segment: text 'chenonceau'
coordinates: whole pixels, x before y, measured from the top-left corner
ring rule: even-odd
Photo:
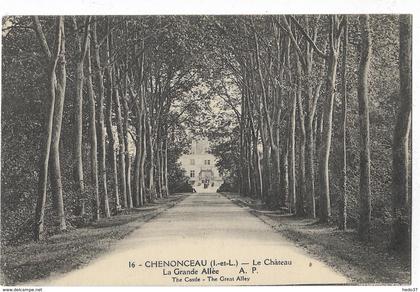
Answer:
[[[161,269],[161,275],[166,277],[171,283],[208,282],[247,282],[251,280],[252,275],[258,274],[264,272],[264,268],[269,266],[273,267],[277,266],[280,268],[294,265],[291,259],[283,259],[266,258],[262,259],[251,259],[248,261],[233,259],[218,260],[214,259],[195,259],[173,260],[147,260],[137,265],[134,260],[127,263],[130,268]]]

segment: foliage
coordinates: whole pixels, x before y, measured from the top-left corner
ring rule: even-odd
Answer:
[[[128,132],[134,137],[137,118],[136,107],[144,97],[145,106],[142,110],[151,122],[151,130],[152,144],[147,146],[146,168],[154,167],[155,181],[159,182],[156,163],[149,158],[151,148],[158,154],[157,145],[167,138],[168,184],[169,192],[190,191],[186,177],[177,161],[188,149],[191,139],[196,136],[207,136],[211,142],[211,151],[217,158],[217,167],[226,180],[221,189],[238,191],[243,194],[254,195],[258,192],[264,200],[271,197],[275,206],[285,197],[287,207],[291,207],[290,195],[280,179],[281,171],[292,171],[288,155],[291,150],[290,133],[293,96],[300,90],[302,94],[302,108],[296,112],[295,151],[297,192],[304,191],[302,174],[298,170],[305,164],[300,161],[305,147],[299,147],[304,139],[299,114],[305,119],[309,114],[307,88],[321,86],[313,123],[315,143],[314,161],[317,215],[320,201],[318,168],[322,158],[319,157],[320,123],[328,92],[326,86],[326,62],[318,51],[312,54],[313,67],[311,73],[298,75],[299,53],[310,47],[305,31],[312,37],[317,29],[317,37],[314,43],[322,54],[327,48],[330,16],[275,16],[129,16],[119,17],[97,16],[97,32],[101,40],[100,57],[105,60],[108,23],[112,33],[111,61],[120,75],[116,76],[115,85],[128,105]],[[36,194],[47,100],[47,65],[29,16],[9,17],[2,25],[11,27],[3,31],[2,80],[2,172],[1,213],[2,243],[28,239],[31,232]],[[372,217],[374,233],[389,232],[392,215],[392,141],[399,87],[399,36],[397,15],[372,15],[370,19],[373,50],[369,82]],[[67,83],[60,151],[65,208],[70,225],[80,225],[74,218],[78,212],[81,196],[87,200],[87,217],[92,218],[94,193],[91,176],[89,132],[88,99],[84,97],[83,112],[83,156],[86,190],[83,194],[77,192],[71,170],[73,165],[74,105],[76,70],[77,42],[70,17],[66,17],[66,39]],[[359,113],[357,98],[357,71],[360,55],[360,24],[356,15],[348,16],[349,42],[347,56],[347,97],[348,103],[347,126],[347,182],[349,227],[354,229],[358,225],[360,162],[359,158],[360,146]],[[332,222],[339,222],[339,200],[342,196],[341,181],[341,122],[342,102],[341,81],[343,65],[339,58],[334,104],[331,155],[329,167],[332,211]],[[48,43],[53,43],[54,17],[41,17],[42,23]],[[47,225],[54,226],[55,218],[50,194],[47,203]],[[257,184],[257,174],[257,163],[262,169],[263,186]],[[110,195],[110,205],[116,214],[115,197]],[[117,121],[115,107],[111,113],[111,124]],[[115,191],[112,179],[108,177],[110,194]],[[107,173],[113,173],[112,164],[108,160]],[[98,92],[98,81],[94,78],[94,90]],[[148,194],[155,195],[156,189],[149,189]],[[147,181],[150,172],[141,174]],[[82,23],[84,17],[76,17],[78,23]],[[299,77],[303,87],[298,89]],[[111,81],[104,77],[105,85]],[[274,137],[271,141],[270,130]]]

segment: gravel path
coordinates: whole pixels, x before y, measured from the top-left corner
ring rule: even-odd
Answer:
[[[173,207],[147,223],[114,246],[110,253],[101,257],[82,268],[63,275],[53,275],[47,279],[27,284],[45,286],[92,286],[113,285],[124,286],[153,285],[269,285],[292,284],[330,284],[347,283],[346,278],[323,263],[313,258],[276,232],[269,226],[242,208],[234,204],[220,194],[212,193],[194,193]]]

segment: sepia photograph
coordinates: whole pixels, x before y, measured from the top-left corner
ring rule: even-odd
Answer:
[[[36,292],[48,287],[141,286],[287,286],[293,285],[411,286],[413,282],[412,195],[412,95],[413,15],[408,13],[330,14],[285,13],[221,14],[140,14],[136,15],[90,14],[2,14],[1,87],[1,237],[0,284],[14,291],[12,287],[32,287]]]

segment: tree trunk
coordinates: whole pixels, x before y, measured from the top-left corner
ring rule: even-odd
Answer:
[[[148,194],[149,200],[152,201],[156,199],[156,194],[157,196],[156,189],[154,179],[154,151],[152,134],[152,128],[151,124],[150,117],[146,117],[147,140],[147,148],[149,151],[149,167],[148,171],[149,173]]]
[[[160,171],[161,177],[160,181],[161,185],[161,197],[167,197],[166,192],[165,182],[164,163],[164,137],[161,137],[160,148]]]
[[[314,139],[315,135],[314,130],[314,119],[321,88],[321,81],[316,88],[314,95],[311,88],[311,90],[308,89],[309,94],[313,95],[311,104],[309,107],[310,109],[306,119],[307,142],[306,149],[307,153],[306,157],[307,161],[307,177],[310,179],[307,179],[308,183],[308,194],[307,199],[308,203],[307,210],[307,214],[312,218],[316,218],[316,212],[315,189],[315,170],[314,161],[315,143]],[[311,87],[310,85],[307,86]]]
[[[268,198],[269,198],[271,178],[270,163],[270,148],[269,143],[266,139],[262,137],[263,145],[263,202],[267,202]],[[264,125],[261,126],[264,127]]]
[[[167,128],[164,142],[164,172],[165,180],[166,196],[167,198],[170,194],[168,179],[168,142],[167,144],[168,137]]]
[[[400,85],[400,99],[399,110],[395,127],[393,142],[393,215],[392,238],[392,248],[396,250],[411,250],[411,241],[410,237],[411,231],[410,191],[409,160],[409,145],[408,141],[411,127],[412,109],[412,15],[400,15],[399,21],[400,41],[399,63]]]
[[[285,144],[280,159],[280,175],[281,173],[280,182],[280,188],[281,186],[280,195],[281,195],[280,200],[280,207],[286,207],[287,205],[286,203],[288,199],[288,182],[287,159],[288,155],[287,144],[287,140]]]
[[[38,185],[38,191],[37,202],[35,212],[34,240],[38,241],[43,238],[45,228],[44,223],[45,209],[47,193],[48,181],[49,160],[50,156],[53,126],[56,94],[55,90],[56,82],[56,74],[55,72],[59,58],[59,54],[62,36],[60,27],[61,21],[57,20],[56,28],[55,45],[53,55],[49,55],[47,51],[46,53],[49,62],[48,71],[49,102],[48,109],[48,117],[45,121],[45,134],[42,146],[44,151],[41,157],[40,166]],[[41,44],[48,48],[48,46],[39,21],[38,17],[33,17],[34,27]]]
[[[125,54],[123,70],[120,74],[120,79],[122,79],[123,90],[122,91],[122,103],[124,111],[123,130],[123,136],[126,153],[125,154],[126,179],[125,183],[127,192],[125,197],[123,197],[123,203],[126,208],[133,208],[132,195],[131,172],[131,154],[129,150],[129,126],[130,110],[128,105],[129,97],[129,77],[128,79],[129,71],[129,56],[128,52],[129,48],[127,45],[128,39],[128,27],[127,20],[124,21],[125,47]]]
[[[59,25],[61,32],[61,43],[59,57],[57,64],[57,73],[56,96],[55,101],[52,134],[50,162],[51,187],[54,195],[54,204],[60,231],[66,230],[66,223],[64,207],[63,194],[61,176],[60,161],[59,152],[61,129],[62,123],[64,102],[66,85],[66,71],[65,46],[64,17],[59,16]]]
[[[112,118],[113,114],[113,83],[111,70],[108,65],[106,69],[105,69],[108,81],[107,92],[107,114],[105,122],[106,122],[106,128],[108,140],[108,153],[110,160],[112,172],[112,180],[114,188],[114,193],[116,202],[116,206],[117,212],[121,207],[120,205],[119,192],[118,175],[117,162],[115,150],[115,140],[113,132]]]
[[[124,207],[128,208],[132,208],[133,206],[132,201],[131,178],[131,160],[129,150],[128,138],[129,116],[129,110],[126,98],[128,98],[126,94],[122,100],[123,102],[124,113],[123,134],[123,136],[126,153],[125,157],[126,175],[126,186],[127,194],[124,198],[123,196],[123,201]]]
[[[326,100],[324,101],[323,114],[323,126],[321,146],[319,162],[320,166],[320,222],[326,223],[330,221],[331,215],[331,208],[329,184],[329,160],[331,144],[332,128],[332,123],[335,95],[336,77],[338,53],[336,51],[338,46],[334,37],[335,23],[333,19],[336,16],[330,16],[330,25],[329,38],[330,36],[329,50],[327,62],[327,72],[326,95]]]
[[[305,207],[306,187],[306,177],[305,164],[306,162],[305,157],[306,135],[305,125],[304,118],[304,114],[302,102],[301,74],[301,69],[300,64],[301,63],[297,62],[297,87],[296,98],[299,116],[300,136],[299,143],[300,147],[299,156],[300,154],[299,181],[299,191],[296,198],[296,216],[304,216],[305,212],[304,205]]]
[[[83,164],[82,157],[83,117],[83,95],[84,73],[84,62],[88,44],[88,40],[90,17],[85,17],[84,34],[82,40],[79,35],[76,17],[73,15],[73,27],[77,44],[76,78],[76,94],[74,97],[74,129],[73,170],[73,174],[79,196],[80,206],[79,213],[82,217],[85,213],[84,182]]]
[[[156,174],[157,190],[157,194],[158,198],[162,199],[162,173],[161,154],[161,125],[159,125],[159,129],[156,141]]]
[[[119,151],[119,155],[118,159],[119,163],[120,185],[122,190],[122,194],[123,206],[126,207],[127,200],[127,196],[126,173],[126,168],[125,164],[126,158],[125,159],[126,153],[123,125],[121,109],[120,98],[119,93],[116,86],[114,88],[114,98],[116,107],[117,115],[116,114],[117,120],[118,141]]]
[[[257,184],[257,198],[262,199],[263,195],[262,194],[262,188],[263,180],[262,176],[261,165],[260,160],[261,160],[259,151],[258,150],[258,136],[256,135],[255,134],[253,146],[254,158],[255,169],[255,173]]]
[[[339,202],[339,222],[338,226],[340,230],[347,230],[347,200],[348,202],[347,193],[347,147],[346,143],[347,121],[347,96],[346,77],[347,49],[348,34],[347,19],[345,15],[346,19],[343,44],[342,71],[342,126],[342,171],[341,192],[341,196]]]
[[[132,161],[131,157],[129,153],[127,153],[126,158],[126,175],[127,193],[127,208],[133,208],[133,201],[132,199],[133,193],[131,185],[131,173],[132,173],[131,169]]]
[[[82,155],[82,141],[83,127],[82,123],[83,113],[83,82],[84,78],[83,69],[83,60],[79,60],[76,65],[76,94],[74,100],[74,138],[73,161],[73,174],[75,182],[77,186],[77,191],[80,198],[80,215],[84,215],[85,212],[83,195],[84,191],[83,170]]]
[[[97,23],[98,19],[96,16],[93,26],[93,37],[92,37],[95,54],[94,61],[97,81],[99,100],[99,130],[98,134],[99,142],[100,164],[100,168],[102,177],[101,181],[103,188],[103,211],[106,217],[110,217],[109,201],[108,196],[107,184],[106,163],[106,143],[105,139],[106,131],[105,127],[104,100],[103,68],[102,68],[100,63],[99,44],[97,40]]]
[[[313,119],[308,121],[307,126],[307,145],[306,149],[307,153],[307,171],[309,179],[308,180],[308,184],[309,188],[307,198],[308,205],[306,214],[312,218],[316,218],[316,214],[315,191],[315,181],[314,158],[314,138],[313,123]]]
[[[141,191],[140,178],[140,166],[141,162],[142,148],[141,144],[143,139],[142,136],[142,116],[140,106],[136,100],[136,150],[134,168],[134,186],[133,205],[137,207],[141,205],[141,201],[140,198],[142,190]]]
[[[289,201],[291,212],[296,213],[296,174],[295,167],[296,169],[295,162],[295,142],[296,120],[296,93],[292,93],[291,111],[290,118],[289,146],[289,172],[288,170],[289,177]]]
[[[246,196],[245,182],[244,167],[245,169],[244,156],[245,132],[245,89],[246,91],[245,87],[242,91],[241,98],[241,115],[239,123],[240,131],[239,159],[240,163],[239,172],[239,195],[242,196]]]
[[[315,191],[314,155],[314,137],[313,124],[322,82],[318,81],[318,85],[316,88],[314,93],[312,82],[313,54],[313,49],[310,44],[306,41],[306,53],[304,70],[306,75],[306,80],[305,84],[307,96],[306,100],[307,112],[305,120],[306,124],[306,170],[307,174],[306,177],[307,185],[306,189],[307,193],[307,199],[306,214],[311,218],[316,218]],[[312,28],[312,40],[316,41],[318,33],[318,29],[316,25]],[[309,18],[306,14],[305,18],[305,22],[308,32],[310,29]]]
[[[368,78],[371,54],[371,41],[368,15],[361,15],[359,18],[361,26],[361,48],[360,63],[358,73],[358,94],[359,114],[360,136],[360,181],[359,190],[360,194],[359,207],[359,225],[358,232],[362,240],[367,240],[369,236],[371,216],[371,203],[370,180],[370,156],[369,111],[368,88]]]
[[[252,192],[252,187],[251,168],[252,162],[250,150],[250,142],[249,127],[247,126],[246,140],[245,147],[245,152],[246,166],[247,164],[246,171],[246,182],[247,182],[246,186],[248,195],[254,195]]]
[[[255,156],[254,147],[254,140],[252,137],[252,133],[250,133],[249,136],[250,145],[249,146],[249,161],[251,174],[250,175],[252,187],[252,196],[258,198],[259,196],[259,188],[258,183],[259,185],[258,179],[257,168]]]
[[[90,47],[89,43],[87,53],[87,66],[88,74],[87,79],[89,102],[89,128],[90,144],[91,174],[94,189],[95,199],[93,206],[94,206],[95,221],[100,219],[100,198],[99,189],[98,166],[97,152],[98,150],[97,141],[96,118],[96,111],[95,96],[93,87],[92,76],[92,69]]]
[[[332,118],[334,102],[337,59],[332,53],[329,58],[327,88],[328,88],[327,95],[324,105],[323,124],[321,147],[321,156],[319,161],[320,165],[320,222],[329,222],[331,215],[331,210],[329,186],[329,159],[331,143],[332,127]]]
[[[315,149],[317,156],[317,168],[318,172],[317,181],[317,187],[319,202],[319,213],[321,213],[322,203],[322,198],[323,196],[321,192],[321,175],[322,169],[321,171],[322,165],[320,159],[322,159],[322,146],[323,130],[323,126],[324,114],[322,110],[318,112],[317,119],[316,138],[315,145],[316,149]]]
[[[143,111],[141,127],[142,130],[141,133],[142,148],[143,150],[141,154],[140,169],[140,186],[141,190],[140,197],[140,204],[143,205],[145,201],[146,191],[145,170],[145,164],[147,155],[147,151],[146,128],[146,118]],[[143,103],[144,105],[144,97],[142,97]]]
[[[114,188],[115,197],[116,203],[116,210],[117,212],[121,209],[119,193],[118,173],[117,160],[115,150],[115,140],[113,132],[113,125],[112,120],[113,114],[114,86],[113,73],[113,69],[111,65],[112,41],[112,34],[110,30],[110,19],[108,16],[106,25],[107,31],[107,36],[106,41],[107,45],[106,56],[107,65],[105,71],[107,82],[107,108],[106,127],[108,139],[108,151],[111,164],[112,172],[112,177]]]
[[[280,187],[280,150],[278,146],[274,146],[274,148],[272,144],[271,151],[271,157],[273,169],[271,186],[270,203],[271,207],[274,208],[278,208],[280,197],[279,193]]]

